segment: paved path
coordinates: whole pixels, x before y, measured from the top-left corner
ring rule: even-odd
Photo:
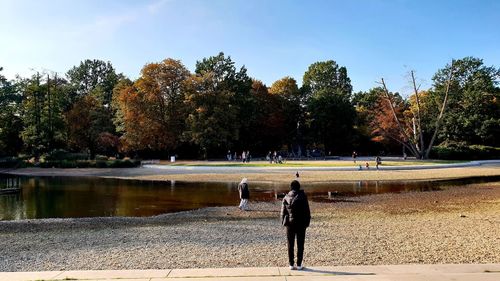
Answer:
[[[272,167],[236,166],[214,166],[210,165],[200,166],[164,165],[151,164],[145,165],[141,168],[92,168],[60,169],[26,168],[0,171],[4,173],[16,175],[39,176],[87,176],[129,178],[141,176],[147,176],[185,174],[209,174],[213,173],[220,174],[235,174],[248,173],[271,174],[276,173],[291,172],[295,173],[299,169],[303,171],[356,171],[359,167],[353,166],[351,161],[349,166],[343,166],[333,167],[329,166],[291,167],[277,165]],[[482,161],[475,161],[460,163],[443,164],[421,165],[397,166],[381,166],[379,170],[421,170],[451,168],[470,167],[476,167],[480,166],[487,167],[500,167],[500,160],[486,160]]]
[[[188,281],[212,281],[216,280],[227,281],[251,281],[255,280],[268,281],[309,281],[348,280],[387,280],[410,281],[432,280],[449,281],[454,280],[458,281],[467,280],[496,281],[500,280],[500,264],[450,264],[446,265],[395,265],[361,266],[310,267],[302,271],[292,271],[287,268],[276,267],[258,268],[232,268],[198,269],[146,270],[115,270],[93,271],[64,271],[30,272],[0,272],[0,281],[50,280],[81,280],[158,281]]]
[[[147,169],[166,170],[174,173],[191,172],[200,172],[205,173],[209,172],[230,173],[253,172],[258,172],[289,171],[296,171],[299,167],[290,167],[277,165],[272,167],[262,167],[226,166],[212,166],[208,165],[192,166],[163,165],[159,164],[148,164],[142,166]],[[411,170],[434,169],[468,167],[481,166],[483,165],[488,166],[492,165],[496,166],[500,164],[500,160],[482,160],[480,161],[473,161],[460,163],[438,164],[390,166],[380,166],[378,170]],[[300,170],[317,171],[355,171],[359,169],[359,165],[357,166],[349,162],[348,166],[310,166],[300,167]],[[363,165],[361,160],[359,164]]]

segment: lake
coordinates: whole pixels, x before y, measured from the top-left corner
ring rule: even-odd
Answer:
[[[113,179],[88,177],[20,177],[19,183],[21,187],[21,191],[17,193],[0,195],[0,220],[9,220],[53,218],[101,217],[118,216],[151,216],[165,213],[176,212],[214,206],[238,206],[239,201],[237,187],[238,182],[230,183],[223,183],[203,182],[199,183]],[[307,183],[302,186],[311,201],[330,201],[333,197],[338,199],[349,196],[358,196],[391,192],[420,192],[435,191],[475,183],[499,181],[500,177],[489,177],[460,180],[426,181],[366,181],[323,183]],[[250,183],[251,201],[267,201],[282,200],[278,198],[288,191],[288,184],[274,183]],[[10,176],[0,175],[0,187],[5,184],[7,178],[13,178]],[[332,198],[327,193],[331,192]]]

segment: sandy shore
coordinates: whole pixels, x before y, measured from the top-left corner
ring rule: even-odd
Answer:
[[[136,168],[108,169],[97,169],[93,168],[79,169],[53,169],[30,168],[10,170],[9,173],[20,175],[47,176],[91,176],[117,178],[131,179],[191,181],[198,181],[239,182],[242,177],[246,177],[252,182],[288,182],[295,177],[295,173],[299,170],[301,182],[347,181],[358,180],[422,180],[445,179],[490,176],[500,176],[500,164],[493,165],[487,165],[467,167],[412,170],[375,170],[375,169],[356,171],[320,170],[322,168],[306,170],[295,168],[280,170],[264,168],[251,169],[239,168],[225,169],[220,167],[212,170],[206,167],[185,167],[181,166],[168,169]]]
[[[218,207],[146,218],[112,218],[0,221],[0,271],[66,270],[75,269],[126,269],[267,266],[285,266],[287,262],[284,231],[278,220],[280,201],[268,203],[252,203],[250,212],[241,212],[235,207]],[[312,203],[313,221],[307,233],[305,259],[306,265],[342,265],[432,263],[500,263],[500,182],[485,184],[479,184],[433,192],[417,192],[397,194],[386,194],[344,199],[327,203]]]

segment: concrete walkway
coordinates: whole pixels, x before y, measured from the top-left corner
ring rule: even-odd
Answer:
[[[148,270],[114,270],[92,271],[57,271],[35,272],[0,272],[0,281],[50,280],[118,280],[123,281],[127,280],[142,281],[173,281],[177,280],[208,281],[218,280],[227,281],[249,281],[253,280],[270,281],[296,281],[359,280],[392,280],[405,281],[436,280],[444,281],[451,280],[461,281],[468,280],[496,281],[500,280],[500,264],[447,264],[443,265],[395,265],[359,266],[310,267],[302,271],[291,270],[279,267],[256,268],[230,268],[196,269]]]

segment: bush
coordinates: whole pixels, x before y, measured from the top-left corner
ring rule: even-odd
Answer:
[[[108,157],[103,155],[96,155],[95,160],[100,161],[107,161],[108,159]]]
[[[136,160],[130,161],[132,160],[111,160],[107,161],[99,160],[96,161],[92,160],[54,160],[50,161],[44,160],[46,161],[40,162],[39,167],[44,168],[95,168],[129,168],[136,167],[140,165],[140,161]]]
[[[431,158],[447,160],[477,160],[496,159],[500,159],[500,147],[495,147],[479,145],[468,145],[461,143],[446,143],[438,146],[433,147],[430,154]]]
[[[88,157],[88,155],[84,153],[72,153],[65,151],[67,150],[60,149],[56,149],[52,151],[41,156],[41,160],[44,161],[58,161],[69,160],[69,161],[86,160]]]
[[[88,168],[95,167],[95,163],[94,161],[84,160],[79,160],[81,161],[76,161],[76,166],[79,168]]]
[[[19,167],[22,163],[22,161],[17,158],[13,157],[3,157],[5,158],[0,158],[0,168],[14,168]]]
[[[96,168],[107,168],[108,166],[106,161],[104,161],[98,160],[100,161],[95,161],[95,164]]]
[[[76,161],[64,160],[60,162],[61,164],[60,168],[77,168],[77,163]]]
[[[44,161],[39,163],[39,167],[44,168],[60,167],[60,161]]]
[[[108,167],[113,168],[129,168],[136,167],[140,165],[140,161],[136,160],[132,161],[127,159],[128,160],[118,160],[108,161]]]

